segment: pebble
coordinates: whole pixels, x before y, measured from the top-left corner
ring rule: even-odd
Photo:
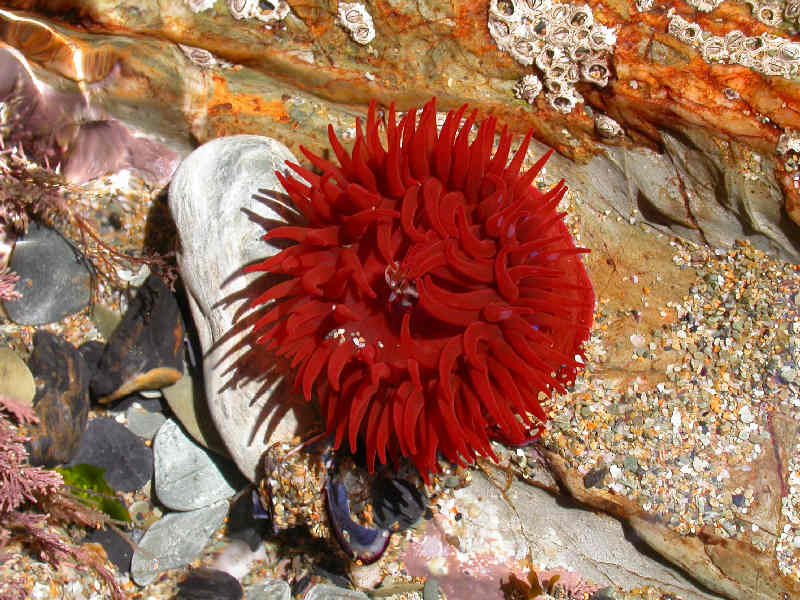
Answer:
[[[119,570],[123,574],[129,571],[134,550],[130,542],[121,536],[116,530],[109,527],[99,529],[91,529],[82,542],[97,543],[101,545],[105,551],[108,558]]]
[[[254,551],[261,546],[264,538],[271,529],[270,519],[255,518],[254,511],[254,502],[259,501],[257,493],[255,493],[255,499],[252,493],[243,493],[231,506],[228,522],[228,536],[235,540],[239,540],[245,543]]]
[[[120,323],[109,338],[95,374],[91,383],[92,396],[102,403],[106,404],[140,390],[158,389],[172,384],[179,380],[183,373],[183,346],[184,331],[177,301],[158,276],[151,274],[137,293]]]
[[[123,492],[131,492],[142,488],[153,476],[153,452],[142,439],[112,418],[96,418],[89,422],[77,453],[70,461],[70,465],[89,464],[104,469],[104,479],[113,489]]]
[[[162,389],[164,397],[171,411],[186,430],[196,442],[222,456],[228,456],[228,451],[214,424],[209,411],[202,384],[196,385],[193,377],[189,374],[184,374],[176,383]]]
[[[194,511],[168,514],[151,526],[139,542],[139,548],[134,552],[131,568],[132,578],[137,585],[144,586],[152,582],[160,572],[184,566],[193,560],[204,547],[211,536],[223,523],[228,511],[228,503],[224,500]]]
[[[327,584],[320,583],[312,587],[304,596],[304,600],[370,600],[367,595],[359,591],[350,590]]]
[[[439,600],[440,596],[439,587],[437,580],[432,578],[428,578],[425,582],[423,588],[423,600]]]
[[[158,430],[167,419],[162,413],[149,411],[142,408],[141,405],[134,404],[128,408],[125,413],[127,421],[126,425],[129,430],[138,436],[146,440],[151,440]]]
[[[223,571],[207,568],[192,569],[184,580],[178,584],[179,590],[174,600],[241,600],[244,594],[242,586],[236,578]]]
[[[291,600],[291,589],[288,583],[284,581],[270,581],[270,582],[253,585],[245,589],[245,596],[246,600]]]
[[[0,395],[10,396],[24,406],[32,406],[36,390],[36,384],[29,368],[18,354],[10,348],[0,348]]]
[[[9,262],[9,269],[16,272],[20,277],[15,289],[21,294],[21,298],[2,303],[9,319],[21,325],[40,325],[54,322],[88,307],[91,295],[91,275],[89,263],[81,253],[57,231],[31,221],[26,236],[17,240]]]
[[[89,372],[84,360],[76,348],[64,339],[44,330],[38,330],[34,336],[34,349],[29,361],[29,367],[37,383],[37,392],[33,402],[35,411],[40,420],[39,424],[30,430],[29,459],[32,465],[52,467],[69,461],[77,450],[87,424],[90,404],[89,399]]]
[[[184,511],[198,509],[234,495],[238,487],[242,487],[244,483],[233,465],[223,459],[212,458],[208,451],[198,446],[187,436],[176,422],[170,419],[163,424],[156,435],[153,445],[155,468],[154,484],[157,497],[167,508]]]

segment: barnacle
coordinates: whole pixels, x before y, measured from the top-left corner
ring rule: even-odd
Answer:
[[[234,17],[239,20],[251,18],[255,18],[269,24],[281,21],[287,17],[290,11],[290,8],[286,0],[275,0],[271,2],[260,0],[228,0],[228,6],[231,13]]]
[[[606,115],[599,112],[595,117],[595,127],[598,133],[602,138],[611,139],[623,134],[622,128],[617,121]]]
[[[363,45],[369,44],[375,38],[375,31],[373,21],[371,16],[364,5],[360,3],[348,3],[340,2],[338,6],[338,21],[349,33],[352,39],[357,43]]]
[[[514,88],[515,95],[530,102],[546,87],[547,101],[557,111],[567,114],[584,100],[573,85],[581,80],[603,87],[607,85],[610,74],[609,57],[614,48],[616,37],[614,30],[596,22],[590,6],[584,4],[575,6],[550,0],[490,0],[488,26],[490,34],[499,48],[507,53],[516,61],[525,66],[535,65],[542,73],[544,86],[535,84],[532,79],[523,78]]]

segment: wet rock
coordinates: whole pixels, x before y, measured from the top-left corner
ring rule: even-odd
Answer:
[[[127,428],[136,435],[146,440],[151,440],[158,430],[167,419],[162,413],[147,411],[138,404],[134,404],[126,410]]]
[[[18,354],[9,348],[0,348],[0,395],[10,396],[25,406],[31,406],[36,393],[36,384],[29,368]]]
[[[55,322],[88,306],[91,294],[91,273],[89,263],[77,249],[55,230],[31,222],[27,234],[16,242],[9,264],[9,269],[16,272],[20,277],[15,289],[21,294],[21,298],[2,303],[10,320],[22,325],[38,325]]]
[[[248,587],[245,591],[245,596],[246,600],[291,600],[291,589],[288,583],[284,581],[270,581],[270,582],[258,584]]]
[[[153,445],[155,461],[155,492],[160,501],[169,508],[182,511],[198,509],[234,495],[237,488],[244,484],[233,465],[226,460],[211,455],[188,438],[175,421],[167,420],[156,435]]]
[[[362,592],[350,590],[327,584],[316,584],[304,595],[304,600],[368,600],[368,596]]]
[[[181,424],[196,442],[222,456],[229,456],[226,446],[215,426],[205,396],[202,383],[196,384],[193,375],[186,374],[173,385],[163,388],[162,392],[170,409]]]
[[[102,403],[108,403],[139,390],[156,389],[175,383],[183,374],[183,343],[184,331],[177,303],[169,290],[156,275],[150,275],[138,292],[119,325],[109,339],[91,384],[92,395]]]
[[[91,543],[99,543],[104,549],[108,558],[119,570],[123,574],[129,571],[133,554],[133,546],[115,530],[111,528],[96,529],[91,529],[83,541]]]
[[[243,590],[241,585],[234,577],[223,571],[206,568],[199,568],[191,571],[185,579],[177,585],[179,590],[173,600],[240,600],[243,596]]]
[[[131,568],[132,577],[136,584],[143,586],[152,582],[158,573],[185,565],[192,561],[203,548],[213,533],[221,526],[228,511],[228,503],[223,500],[212,505],[194,511],[168,514],[151,526],[139,542],[139,548],[134,553]]]
[[[222,551],[216,555],[211,567],[225,572],[239,580],[246,576],[251,570],[252,564],[256,561],[267,561],[266,546],[260,543],[256,550],[251,550],[249,546],[244,542],[240,540],[232,540]],[[227,530],[230,531],[229,525]]]
[[[126,413],[131,407],[135,406],[139,409],[144,411],[163,414],[165,407],[161,398],[147,398],[139,394],[133,394],[122,399],[117,403],[110,407],[109,410],[112,414]]]
[[[282,190],[273,171],[285,168],[285,160],[295,160],[285,146],[271,139],[257,136],[235,136],[213,140],[194,151],[178,168],[170,186],[169,206],[179,233],[178,265],[185,285],[203,353],[204,386],[211,415],[232,457],[242,472],[251,480],[255,479],[257,466],[264,451],[275,442],[289,440],[304,429],[314,418],[304,402],[296,402],[281,381],[281,366],[268,354],[253,352],[246,338],[249,328],[236,319],[237,311],[242,312],[257,276],[243,274],[241,267],[275,253],[277,249],[262,241],[264,220],[285,224],[285,210],[274,200],[259,201],[254,195],[260,190]]]
[[[105,350],[105,344],[104,344],[98,340],[93,340],[84,343],[79,346],[78,350],[83,357],[89,370],[90,376],[90,380],[95,374],[101,358]]]
[[[79,450],[70,462],[71,465],[88,464],[104,469],[104,479],[113,489],[123,492],[131,492],[139,489],[152,479],[153,473],[153,452],[142,439],[112,418],[98,418],[90,421],[81,442]]]
[[[41,329],[34,335],[34,349],[29,361],[29,367],[37,383],[37,392],[33,402],[35,411],[40,420],[38,427],[32,430],[29,445],[30,464],[52,467],[69,461],[77,450],[87,424],[89,408],[89,373],[83,358],[74,346],[62,338]]]
[[[390,478],[381,478],[374,483],[372,493],[375,522],[379,527],[393,531],[402,531],[412,526],[423,514],[425,507],[425,502],[421,493],[406,480]]]

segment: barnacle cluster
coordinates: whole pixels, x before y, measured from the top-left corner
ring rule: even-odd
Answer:
[[[210,69],[215,67],[226,68],[230,68],[234,64],[220,59],[206,49],[182,44],[177,44],[186,57],[196,65],[202,69]]]
[[[774,0],[746,0],[746,4],[750,5],[753,16],[759,21],[766,25],[773,27],[777,27],[782,23],[784,16],[784,10],[781,4]]]
[[[228,7],[232,15],[239,20],[251,18],[255,18],[268,24],[272,24],[281,21],[287,17],[290,11],[290,8],[286,0],[274,0],[270,1],[262,0],[228,0]]]
[[[711,63],[737,64],[769,76],[778,76],[790,79],[797,75],[800,64],[800,44],[781,37],[774,36],[764,33],[759,36],[747,36],[739,30],[730,31],[724,36],[716,36],[704,31],[697,23],[690,22],[671,11],[669,14],[668,33],[684,43],[697,49],[705,61]]]
[[[519,63],[526,66],[535,65],[543,75],[546,100],[556,110],[568,115],[583,98],[574,86],[579,80],[603,87],[607,85],[610,74],[609,59],[617,39],[614,30],[595,22],[593,13],[588,5],[573,5],[545,0],[490,0],[488,26],[491,35],[500,49],[507,52]],[[522,79],[514,92],[531,103],[542,87],[534,74]]]
[[[375,38],[375,31],[373,21],[371,16],[364,5],[360,3],[352,3],[340,2],[338,5],[338,21],[348,32],[353,40],[357,43],[363,45],[369,44]]]

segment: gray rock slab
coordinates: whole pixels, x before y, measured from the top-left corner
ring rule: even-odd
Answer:
[[[304,595],[304,600],[370,600],[367,595],[358,591],[349,590],[328,584],[316,584]]]
[[[187,373],[178,382],[161,390],[170,409],[189,435],[199,444],[223,456],[229,456],[226,446],[215,426],[210,414],[201,379],[196,382],[193,376]]]
[[[245,600],[291,600],[291,589],[287,582],[283,581],[271,581],[269,582],[250,586],[245,589]]]
[[[84,256],[57,231],[31,221],[27,234],[16,242],[9,264],[9,269],[16,272],[20,278],[15,287],[21,295],[20,299],[4,302],[3,306],[10,320],[22,325],[40,325],[54,322],[81,310],[89,304],[91,289],[91,276],[88,263]]]
[[[223,500],[210,506],[190,512],[168,514],[151,526],[138,543],[138,548],[134,553],[131,566],[131,572],[134,582],[141,586],[150,584],[160,572],[186,565],[193,560],[206,544],[211,536],[222,524],[228,511],[228,503]]]
[[[207,506],[231,496],[236,492],[235,486],[238,475],[232,465],[228,466],[221,460],[214,458],[204,449],[196,445],[183,431],[175,421],[167,420],[158,431],[153,443],[155,474],[154,478],[155,492],[159,500],[170,509],[184,511],[194,510]]]
[[[126,410],[127,428],[135,434],[147,440],[153,439],[152,438],[167,419],[162,413],[148,411],[138,406],[133,405]]]
[[[721,598],[699,588],[681,572],[642,550],[642,544],[632,541],[619,521],[606,515],[566,505],[548,492],[516,480],[504,495],[501,491],[505,485],[505,473],[497,472],[497,480],[493,483],[483,473],[475,471],[472,485],[456,491],[454,505],[463,516],[458,522],[440,514],[435,517],[441,526],[441,538],[421,540],[428,550],[413,543],[406,556],[410,574],[418,576],[434,575],[449,598],[460,594],[453,590],[472,590],[486,600],[503,597],[497,588],[498,578],[507,577],[510,565],[525,560],[530,552],[537,569],[562,569],[576,573],[584,580],[600,587],[615,586],[628,590],[650,585],[684,598],[715,600]],[[434,573],[417,570],[432,557],[445,566]],[[447,539],[459,539],[459,549],[450,545]],[[443,546],[431,554],[430,549],[437,542]],[[423,563],[415,561],[419,551],[423,556]],[[481,573],[491,574],[486,580],[480,577]],[[464,573],[478,573],[471,577]]]
[[[275,442],[289,440],[311,424],[312,414],[308,406],[293,398],[280,376],[276,361],[269,355],[252,353],[247,336],[249,328],[241,325],[242,314],[247,315],[248,287],[259,279],[258,274],[244,275],[242,267],[273,255],[279,250],[262,240],[265,225],[283,224],[290,209],[277,200],[261,201],[255,197],[260,189],[283,192],[273,171],[286,169],[285,160],[296,160],[284,145],[270,138],[243,135],[216,139],[201,146],[182,162],[175,174],[169,189],[169,206],[179,233],[178,265],[184,282],[203,351],[205,390],[211,416],[233,459],[245,476],[255,481],[257,465],[264,451]]]

